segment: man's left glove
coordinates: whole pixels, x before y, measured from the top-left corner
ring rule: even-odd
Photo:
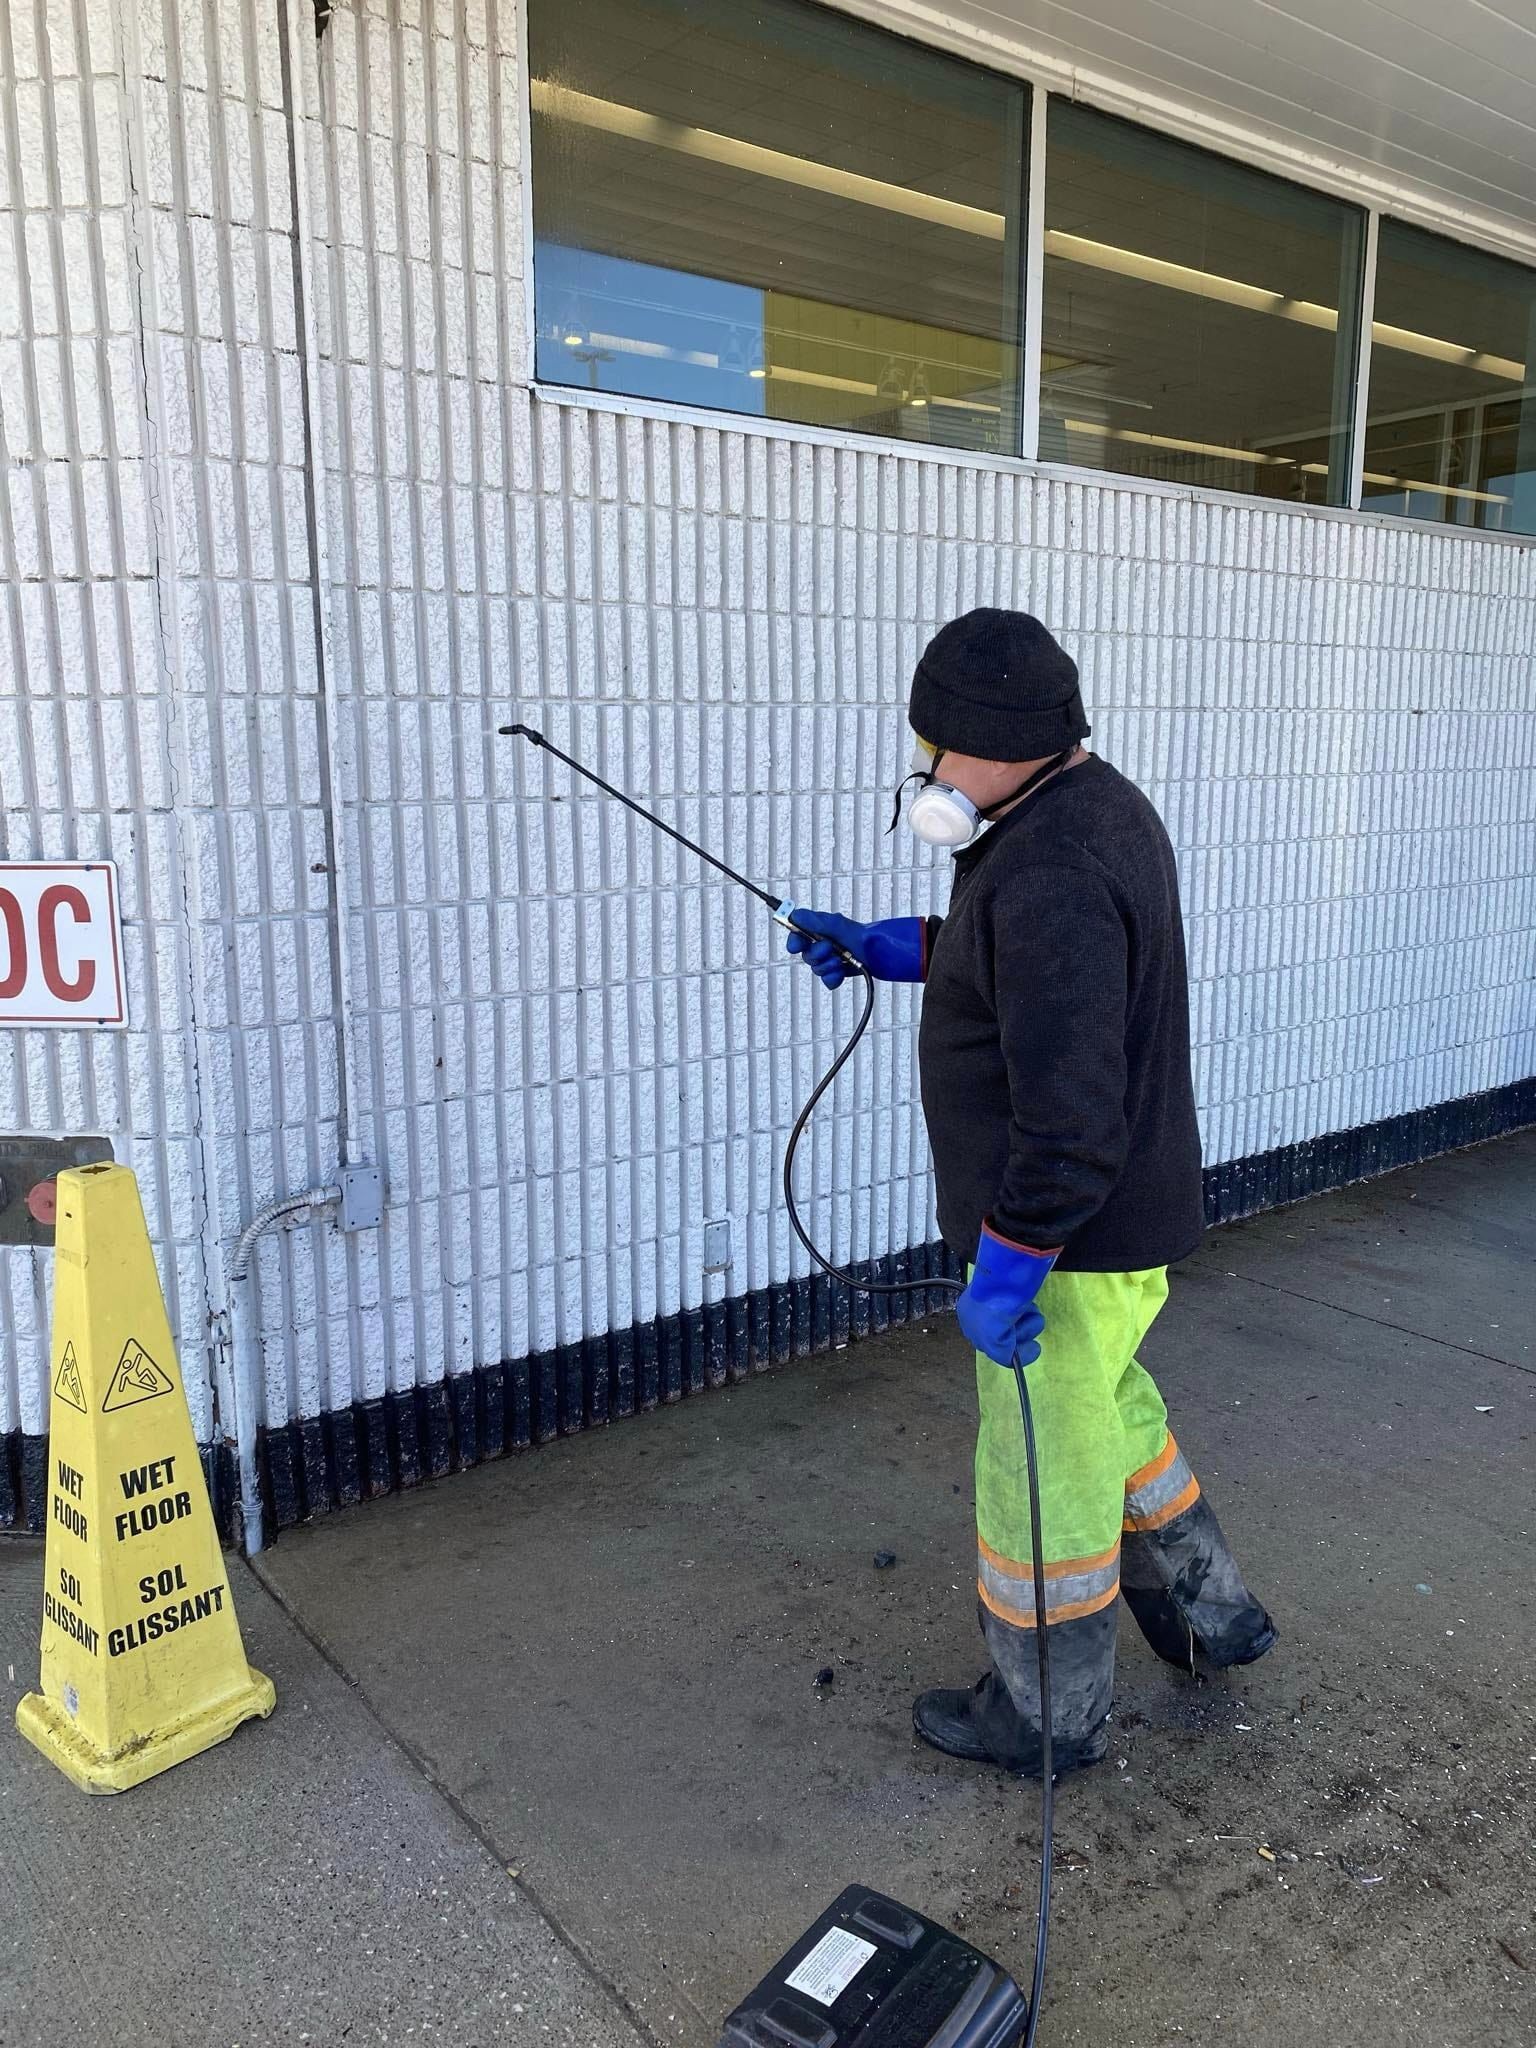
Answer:
[[[999,1365],[1010,1368],[1016,1355],[1025,1366],[1040,1357],[1038,1339],[1044,1328],[1044,1318],[1036,1304],[1036,1296],[1059,1255],[1059,1250],[1042,1251],[1015,1243],[997,1233],[989,1221],[984,1222],[970,1281],[956,1302],[956,1315],[967,1341]]]

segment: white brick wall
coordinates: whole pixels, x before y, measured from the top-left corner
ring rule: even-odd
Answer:
[[[509,815],[492,801],[494,699],[508,688],[518,630],[510,600],[531,533],[513,540],[530,466],[526,395],[514,381],[525,354],[516,8],[499,4],[339,10],[304,95],[318,117],[307,129],[324,505],[330,547],[327,622],[346,778],[342,840],[355,906],[348,933],[356,1016],[351,1046],[358,1146],[385,1167],[390,1199],[384,1229],[357,1246],[360,1323],[352,1335],[349,1388],[363,1399],[527,1350],[534,1328],[519,1102],[524,1070],[518,975],[508,964]],[[326,1390],[301,1382],[302,1412],[314,1413]]]
[[[0,1032],[0,1130],[109,1133],[138,1173],[201,1433],[211,1426],[205,1361],[204,1164],[199,1143],[186,851],[173,807],[177,702],[157,581],[169,532],[157,500],[142,327],[142,212],[134,201],[127,60],[111,8],[8,0],[0,10],[0,544],[0,842],[6,858],[111,857],[119,863],[133,1029],[125,1034]],[[51,1258],[15,1252],[0,1256],[0,1430],[46,1428],[46,1320]]]
[[[782,960],[765,915],[493,726],[523,715],[793,897],[870,915],[940,902],[944,877],[881,832],[904,756],[904,685],[926,634],[971,603],[1037,609],[1081,660],[1097,745],[1159,801],[1184,866],[1206,1155],[1222,1161],[1493,1086],[1536,1072],[1529,957],[1536,917],[1536,564],[1526,547],[1089,479],[534,398],[527,390],[517,19],[512,0],[340,7],[317,51],[301,0],[292,40],[305,236],[296,240],[278,10],[227,0],[0,0],[0,439],[8,489],[0,503],[0,853],[113,854],[124,874],[134,1031],[114,1037],[0,1034],[0,1130],[106,1130],[140,1172],[204,1435],[213,1426],[206,1338],[233,1238],[255,1206],[332,1175],[343,1147],[386,1168],[386,1225],[350,1239],[313,1225],[264,1241],[259,1272],[267,1419],[310,1414],[804,1271],[777,1200],[777,1163],[792,1112],[853,1011]],[[932,1234],[908,992],[897,991],[804,1161],[813,1229],[844,1252],[896,1249]],[[0,1430],[43,1428],[46,1258],[0,1253]],[[727,1282],[701,1275],[703,1221],[734,1215],[738,1261]],[[306,506],[305,342],[315,403],[317,561]]]

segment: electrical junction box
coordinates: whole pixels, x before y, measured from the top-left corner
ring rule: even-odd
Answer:
[[[1003,1968],[943,1927],[884,1895],[855,1884],[844,1891],[725,2021],[719,2048],[1011,2048],[1022,2039],[1028,2020],[1028,2000]]]
[[[340,1169],[339,1184],[341,1189],[340,1224],[343,1231],[367,1230],[379,1227],[382,1221],[384,1201],[384,1187],[382,1169],[376,1166],[351,1166]]]

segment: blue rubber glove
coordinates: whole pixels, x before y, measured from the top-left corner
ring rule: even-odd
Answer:
[[[927,921],[917,917],[896,918],[865,924],[834,913],[795,908],[792,914],[798,929],[790,932],[786,948],[791,954],[802,955],[828,988],[838,988],[849,972],[843,953],[853,956],[878,980],[916,982],[925,979],[927,963]]]
[[[1038,1339],[1044,1328],[1044,1317],[1036,1305],[1036,1295],[1059,1255],[1058,1250],[1041,1251],[1015,1243],[997,1233],[989,1222],[984,1222],[970,1281],[956,1301],[956,1315],[964,1334],[973,1347],[1003,1367],[1010,1367],[1016,1355],[1025,1366],[1040,1356]]]

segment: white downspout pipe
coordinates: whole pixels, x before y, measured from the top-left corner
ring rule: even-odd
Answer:
[[[350,786],[344,775],[342,716],[326,600],[330,556],[326,526],[320,390],[313,282],[314,265],[305,124],[310,117],[304,98],[306,53],[300,35],[300,10],[292,0],[278,0],[277,26],[293,223],[293,289],[303,383],[304,473],[312,607],[321,695],[321,771],[331,897],[330,942],[337,1017],[339,1096],[337,1106],[338,1146],[342,1168],[355,1161],[356,1123],[352,1086],[357,1068],[349,945],[351,894],[345,839],[336,810]],[[271,1227],[293,1216],[318,1212],[343,1201],[342,1187],[334,1182],[268,1203],[247,1222],[225,1274],[226,1298],[222,1332],[228,1360],[238,1467],[242,1547],[248,1557],[264,1548],[264,1515],[257,1468],[257,1438],[264,1419],[259,1311],[253,1268],[256,1241]]]

